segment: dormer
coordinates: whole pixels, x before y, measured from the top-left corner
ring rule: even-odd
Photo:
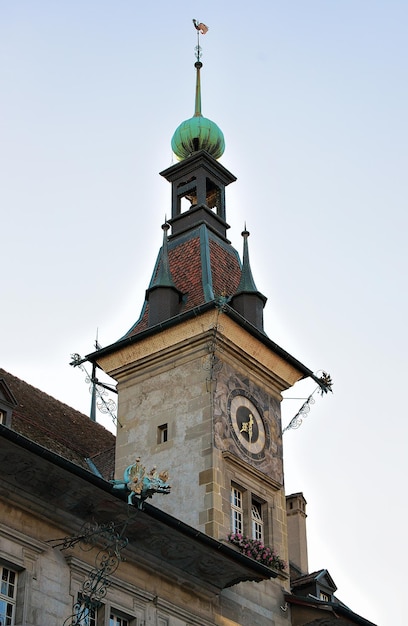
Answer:
[[[334,595],[337,589],[337,587],[329,573],[326,569],[323,569],[298,578],[292,582],[292,592],[295,596],[299,596],[323,602],[331,603],[335,601]]]

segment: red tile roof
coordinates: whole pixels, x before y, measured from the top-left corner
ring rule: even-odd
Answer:
[[[115,436],[101,425],[90,420],[90,418],[0,368],[0,379],[3,379],[15,397],[17,404],[12,413],[11,428],[20,434],[63,457],[85,468],[90,469],[85,459],[94,457],[93,461],[105,479],[111,478],[112,464],[114,458]],[[103,455],[103,462],[100,469],[98,462],[98,455]]]
[[[214,240],[210,240],[210,255],[213,280],[213,290],[216,297],[224,295],[231,296],[235,293],[239,284],[241,275],[241,267],[235,252],[232,246],[230,252]]]
[[[185,302],[182,310],[188,310],[197,306],[205,302],[203,287],[202,272],[202,260],[200,246],[200,238],[197,236],[180,244],[174,248],[169,250],[169,262],[171,274],[176,287],[184,294]]]

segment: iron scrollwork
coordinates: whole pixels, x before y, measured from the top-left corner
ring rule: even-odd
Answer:
[[[128,521],[117,525],[112,522],[105,524],[99,524],[95,522],[86,522],[78,535],[50,541],[54,548],[58,547],[62,550],[73,548],[78,545],[84,551],[89,551],[96,547],[101,547],[95,558],[95,565],[82,584],[77,600],[74,606],[72,615],[64,621],[63,626],[83,626],[88,623],[91,613],[99,607],[111,583],[109,578],[117,569],[124,558],[121,553],[128,543],[128,539],[124,535]]]

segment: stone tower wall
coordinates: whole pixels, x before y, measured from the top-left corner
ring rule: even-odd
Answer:
[[[118,419],[122,426],[118,428],[115,477],[121,477],[125,468],[139,456],[148,470],[155,465],[159,471],[167,469],[170,475],[169,481],[172,486],[171,495],[155,496],[154,505],[194,527],[205,530],[205,519],[201,514],[208,504],[205,485],[200,477],[212,468],[212,441],[211,396],[206,365],[205,348],[175,356],[169,361],[152,365],[139,372],[135,372],[119,383],[119,404]],[[167,441],[160,441],[161,427],[167,424]]]

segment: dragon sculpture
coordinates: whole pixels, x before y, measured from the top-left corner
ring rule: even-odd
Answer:
[[[123,491],[129,491],[128,500],[128,504],[133,505],[137,504],[138,508],[142,508],[146,499],[152,497],[154,493],[166,494],[170,493],[171,487],[168,483],[168,470],[158,473],[155,466],[148,472],[145,467],[140,463],[140,457],[137,457],[134,463],[125,469],[123,480],[113,480],[109,481],[113,484],[113,489]]]

